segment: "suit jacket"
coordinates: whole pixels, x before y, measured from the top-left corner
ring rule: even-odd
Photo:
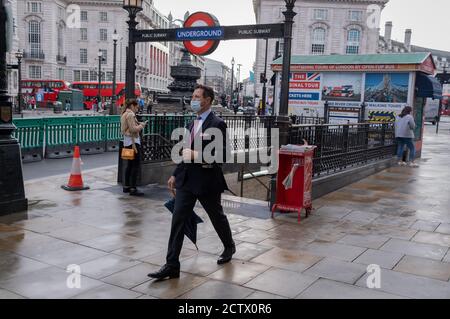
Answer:
[[[223,159],[222,163],[207,163],[202,164],[198,163],[179,163],[173,174],[176,179],[176,189],[184,189],[196,195],[201,195],[222,193],[228,189],[223,173],[221,164],[226,162],[228,140],[226,131],[227,127],[226,123],[220,118],[211,112],[203,123],[201,129],[196,135],[196,139],[201,138],[208,128],[217,128],[221,130],[223,138],[222,144],[223,148]],[[208,144],[212,142],[214,139],[208,140],[202,138],[201,146],[202,152]],[[192,121],[188,126],[188,128],[191,133],[194,123]],[[212,168],[204,168],[204,165],[212,165]],[[194,149],[194,143],[191,144],[191,149]],[[201,133],[200,137],[197,135]]]

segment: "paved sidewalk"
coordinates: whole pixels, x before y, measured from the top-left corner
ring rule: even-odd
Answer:
[[[450,197],[450,173],[448,160],[450,156],[449,123],[443,123],[439,137],[433,134],[434,127],[428,126],[424,152],[420,169],[394,167],[337,191],[314,202],[315,211],[311,217],[297,224],[296,214],[277,216],[272,220],[266,203],[227,196],[224,201],[237,245],[237,254],[230,264],[219,266],[216,261],[222,247],[203,209],[195,208],[206,222],[199,225],[199,251],[186,239],[182,255],[182,273],[180,279],[158,282],[151,281],[146,275],[163,265],[169,233],[171,215],[163,205],[169,195],[163,187],[150,186],[145,189],[147,197],[133,198],[123,194],[115,182],[116,173],[114,168],[83,172],[90,191],[68,193],[59,187],[69,179],[67,175],[26,182],[26,192],[31,204],[27,215],[18,214],[0,218],[0,298],[291,298],[450,298]],[[370,263],[381,266],[381,289],[370,289],[366,287],[367,267]],[[74,264],[81,266],[81,289],[67,288],[67,267]]]

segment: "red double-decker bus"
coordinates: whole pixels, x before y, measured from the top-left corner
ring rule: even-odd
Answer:
[[[69,83],[62,80],[38,80],[26,79],[21,81],[21,91],[26,107],[30,103],[28,102],[33,100],[36,101],[37,106],[43,107],[58,100],[58,96],[60,91],[69,90]]]
[[[72,82],[71,88],[80,90],[83,92],[84,100],[83,104],[85,109],[91,110],[94,104],[96,104],[99,93],[98,86],[98,82],[86,82]],[[102,99],[102,103],[110,102],[113,95],[112,82],[102,82],[100,89],[100,95]],[[125,101],[125,82],[117,82],[115,91],[116,101],[116,106],[121,106]],[[139,83],[135,83],[135,93],[136,97],[140,97],[142,93],[141,87]]]

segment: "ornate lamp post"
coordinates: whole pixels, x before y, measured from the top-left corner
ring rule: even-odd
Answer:
[[[231,77],[231,92],[230,97],[231,101],[230,103],[232,106],[234,95],[233,85],[234,75],[234,69],[235,61],[234,56],[231,61],[232,68]]]
[[[21,75],[21,61],[24,55],[22,51],[18,50],[15,54],[18,64],[18,112],[20,115],[22,108],[22,95],[21,90],[22,92],[21,80],[22,76]]]
[[[283,48],[283,56],[282,77],[281,81],[280,104],[280,108],[277,120],[277,126],[280,130],[280,145],[284,145],[288,144],[289,130],[288,103],[289,103],[289,79],[290,75],[291,53],[292,37],[294,18],[296,14],[293,9],[297,0],[285,0],[286,6],[286,11],[283,12],[285,19],[284,43]]]
[[[114,115],[117,114],[116,109],[116,63],[116,59],[117,41],[119,40],[119,36],[116,30],[114,30],[114,32],[112,36],[113,42],[113,75],[112,92],[112,96],[110,110],[110,115]]]
[[[12,17],[8,17],[5,8],[5,0],[0,0],[0,95],[0,165],[1,169],[0,180],[0,216],[3,215],[27,210],[28,206],[28,202],[25,196],[22,169],[20,146],[17,140],[12,138],[12,134],[16,128],[12,122],[12,106],[7,93],[7,65],[6,61],[7,41],[6,37],[7,31],[7,27],[6,23],[12,23]]]
[[[136,17],[137,13],[143,10],[142,5],[143,0],[123,0],[123,8],[127,11],[129,15],[129,19],[127,23],[129,27],[129,35],[128,37],[129,41],[127,53],[126,70],[126,78],[125,95],[127,99],[131,98],[135,98],[135,70],[136,66],[135,53],[135,43],[133,39],[133,34],[136,29],[137,24]]]

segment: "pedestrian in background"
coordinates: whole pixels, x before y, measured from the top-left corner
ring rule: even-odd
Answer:
[[[123,148],[134,149],[135,155],[133,160],[127,160],[123,188],[123,193],[128,193],[132,196],[142,196],[145,195],[136,188],[137,181],[137,176],[139,172],[140,160],[142,152],[141,146],[140,133],[145,127],[148,121],[141,123],[137,121],[136,114],[139,110],[138,102],[134,99],[127,100],[127,101],[121,117],[121,131],[124,137],[123,142]]]
[[[65,103],[65,111],[67,111],[67,112],[71,110],[71,107],[70,100],[66,100]]]
[[[151,97],[148,99],[147,106],[147,114],[151,114],[152,113],[153,103],[153,99]]]
[[[418,167],[418,164],[415,163],[415,157],[414,132],[416,125],[413,117],[411,114],[413,109],[409,106],[407,106],[402,110],[401,114],[396,117],[395,128],[395,134],[398,145],[397,153],[398,161],[399,159],[398,165],[403,166],[408,165],[412,167]],[[409,163],[403,162],[403,152],[405,145],[409,150]]]

